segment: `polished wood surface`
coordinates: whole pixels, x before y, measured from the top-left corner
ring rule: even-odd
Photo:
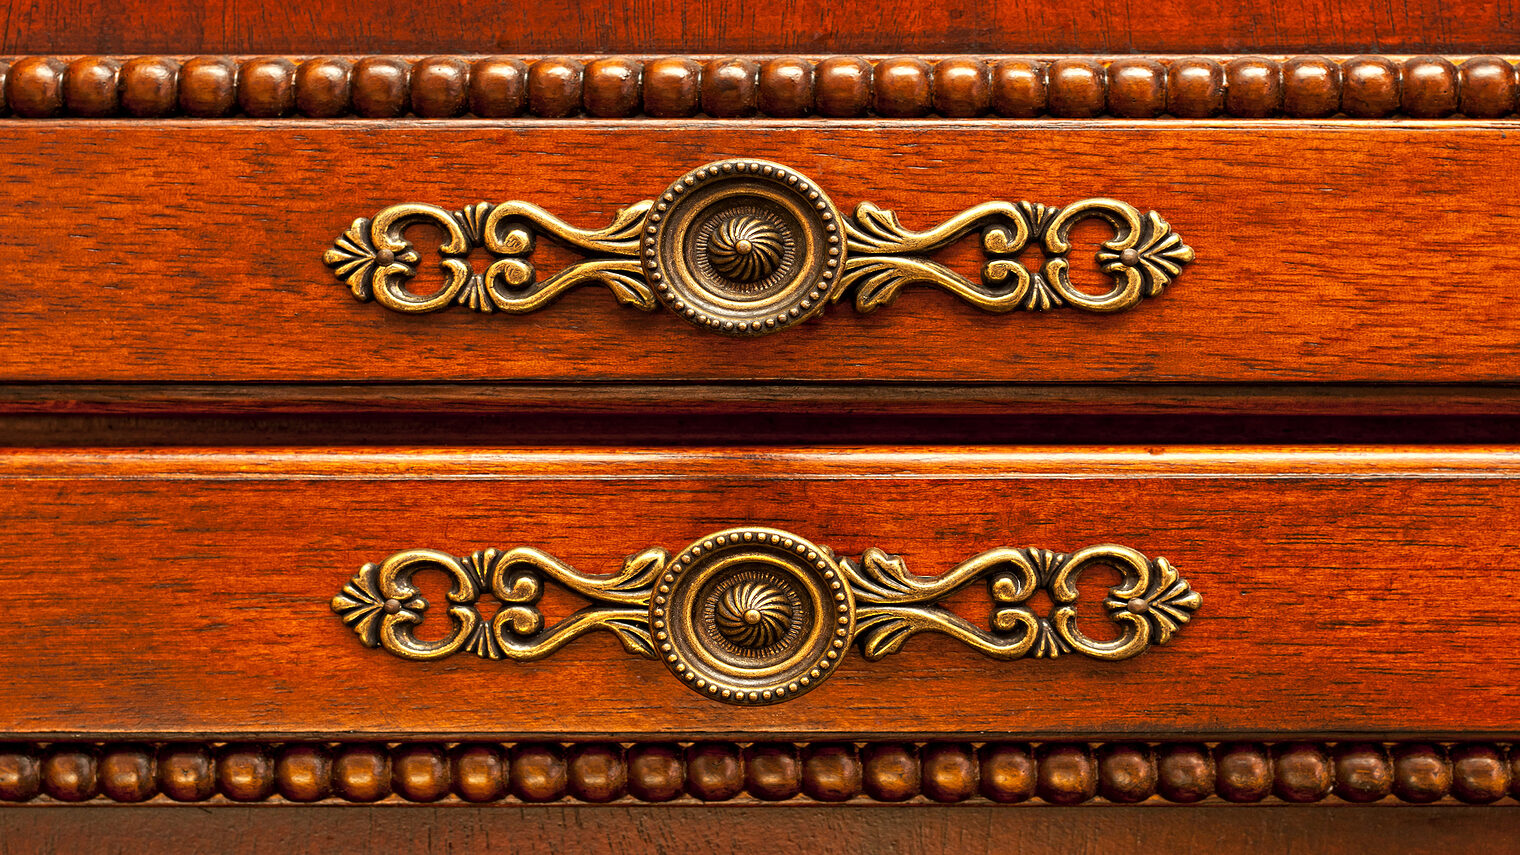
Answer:
[[[1441,855],[1457,850],[1512,855],[1520,850],[1520,812],[1458,807],[1406,807],[1309,810],[1299,807],[1118,807],[1039,810],[959,806],[863,810],[775,806],[715,809],[621,806],[325,808],[312,810],[226,807],[206,811],[152,807],[0,809],[0,853],[22,855],[43,851],[91,851],[126,854],[213,851],[237,855],[325,855],[338,850],[405,853],[509,848],[524,855],[625,853],[633,849],[677,853],[739,852],[766,849],[836,855],[866,851],[897,851],[1051,855],[1130,855],[1140,839],[1148,846],[1192,853],[1389,852]]]
[[[0,0],[0,446],[0,581],[9,626],[0,665],[0,852],[847,852],[1520,852],[1520,704],[1515,691],[1516,508],[1520,508],[1520,323],[1514,174],[1520,33],[1511,2],[1344,0],[973,3],[881,0],[490,4],[333,0],[291,8],[223,0]],[[805,696],[765,709],[713,704],[602,633],[538,662],[406,662],[361,646],[328,605],[359,565],[404,549],[537,545],[587,573],[739,523],[781,525],[851,554],[876,545],[933,574],[991,546],[1128,544],[1174,561],[1204,600],[1178,636],[1132,660],[991,661],[948,638],[922,634],[876,664],[852,651],[834,677]],[[1055,204],[1103,195],[1162,213],[1198,255],[1166,293],[1120,315],[984,314],[927,287],[870,316],[836,305],[821,319],[758,341],[730,341],[584,288],[534,316],[400,315],[352,301],[320,259],[350,221],[398,202],[534,201],[578,226],[596,226],[703,161],[742,156],[775,158],[810,174],[844,211],[870,200],[917,229],[990,198]],[[987,591],[978,585],[950,603],[970,621],[988,620]],[[939,257],[973,278],[981,258],[969,239]],[[1100,573],[1082,583],[1083,627],[1099,625]],[[1075,261],[1108,233],[1079,228]],[[429,263],[435,237],[413,232]]]
[[[620,738],[743,735],[801,738],[823,735],[1185,739],[1328,735],[1506,738],[1520,714],[1506,639],[1516,587],[1511,511],[1520,500],[1520,457],[1510,448],[1015,449],[945,448],[510,450],[13,451],[0,457],[7,498],[0,510],[0,576],[14,621],[45,630],[16,635],[0,652],[9,693],[0,728],[18,736],[90,735],[432,737],[617,734]],[[854,652],[818,690],[770,708],[727,707],[687,690],[658,663],[628,656],[609,635],[589,635],[547,660],[517,664],[459,656],[433,663],[410,663],[361,646],[327,604],[360,564],[417,546],[462,553],[487,547],[536,546],[585,573],[612,572],[625,556],[655,545],[673,549],[738,523],[778,526],[855,556],[873,545],[903,556],[910,571],[931,576],[997,545],[1068,549],[1111,541],[1170,558],[1204,599],[1192,622],[1170,642],[1131,660],[1106,664],[1077,656],[997,664],[946,638],[920,635],[890,659],[870,664]],[[37,584],[39,566],[87,567],[88,583]],[[986,594],[974,587],[949,603],[971,621],[987,620]],[[1104,579],[1084,580],[1082,620],[1097,621]],[[574,598],[549,592],[545,614],[570,612]]]
[[[1514,383],[1520,354],[1510,330],[1520,327],[1520,310],[1504,289],[1520,272],[1517,202],[1491,190],[1512,159],[1514,136],[1498,125],[1368,127],[1359,125],[1166,126],[1108,124],[1099,129],[1031,125],[1017,134],[979,124],[868,128],[773,124],[443,126],[286,123],[277,125],[92,123],[0,126],[0,148],[12,202],[0,219],[10,239],[0,253],[13,281],[0,329],[15,346],[0,371],[6,382],[732,381],[1026,383]],[[648,315],[616,304],[603,289],[583,288],[531,316],[482,316],[461,308],[414,317],[355,302],[321,264],[321,251],[355,218],[407,199],[455,205],[481,198],[534,200],[577,223],[607,222],[616,208],[649,197],[693,165],[738,152],[784,161],[814,176],[844,208],[869,199],[923,227],[986,199],[1010,197],[1062,201],[1110,195],[1162,211],[1199,254],[1165,294],[1118,315],[1094,316],[1069,310],[989,316],[931,288],[909,288],[895,305],[863,317],[840,305],[819,320],[760,340],[724,340],[663,312]],[[591,151],[639,155],[640,170],[612,181]],[[944,254],[952,266],[975,269],[969,240]],[[26,178],[66,161],[47,183]],[[1079,240],[1101,240],[1106,230],[1094,224]]]
[[[1511,7],[1501,0],[1478,0],[1455,6],[1435,0],[1291,0],[1210,0],[1204,3],[1158,0],[1141,7],[1118,0],[985,5],[965,0],[932,3],[913,0],[802,2],[616,0],[590,6],[568,0],[551,0],[526,9],[412,0],[329,0],[292,15],[280,7],[220,0],[216,2],[129,0],[100,4],[63,0],[9,0],[0,6],[0,53],[131,53],[195,51],[217,53],[351,52],[584,54],[610,52],[749,53],[1018,51],[1038,53],[1207,52],[1490,52],[1520,47]]]

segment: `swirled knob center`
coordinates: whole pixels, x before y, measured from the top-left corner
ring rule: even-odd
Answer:
[[[764,579],[740,579],[720,592],[713,613],[713,620],[719,633],[736,647],[757,650],[773,646],[786,637],[793,620],[793,608],[789,597],[776,584]]]
[[[722,221],[713,232],[707,248],[709,260],[714,270],[727,279],[742,282],[755,282],[766,278],[776,271],[785,254],[785,238],[776,225],[760,217],[747,214],[735,214]]]

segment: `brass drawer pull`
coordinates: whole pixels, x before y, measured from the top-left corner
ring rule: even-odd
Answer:
[[[622,302],[650,312],[661,303],[701,328],[738,336],[765,335],[811,318],[853,291],[855,308],[862,314],[893,303],[902,287],[919,283],[939,286],[985,311],[1044,310],[1062,306],[1103,313],[1125,310],[1162,291],[1195,256],[1161,216],[1113,199],[1086,199],[1061,208],[1026,202],[986,202],[923,232],[904,228],[894,212],[861,201],[852,217],[842,217],[822,189],[794,169],[766,161],[743,159],[711,163],[682,176],[659,197],[620,210],[609,225],[599,230],[579,229],[528,202],[478,203],[455,213],[430,204],[399,204],[353,222],[323,258],[357,298],[407,313],[433,312],[457,303],[482,312],[527,313],[544,307],[570,288],[587,283],[603,283]],[[1083,219],[1100,219],[1112,225],[1116,236],[1100,245],[1095,261],[1114,281],[1109,291],[1094,296],[1074,287],[1069,276],[1070,229]],[[448,238],[440,248],[448,282],[433,294],[416,295],[405,288],[422,258],[402,233],[407,226],[425,222],[442,227]],[[927,256],[978,229],[984,258],[979,281],[969,279]],[[540,235],[589,256],[541,280],[531,260]],[[1029,271],[1016,256],[1033,244],[1047,256],[1037,273]],[[473,273],[465,258],[482,247],[494,258],[483,273]]]
[[[462,558],[429,549],[406,550],[362,569],[330,604],[365,644],[411,660],[436,660],[467,650],[485,659],[533,660],[548,656],[578,636],[597,629],[614,633],[631,654],[660,659],[690,688],[715,700],[738,704],[773,704],[803,694],[827,679],[854,643],[870,661],[898,652],[909,637],[926,630],[950,635],[993,659],[1050,658],[1073,652],[1103,660],[1123,660],[1169,640],[1191,617],[1202,599],[1164,558],[1150,559],[1128,547],[1105,543],[1068,554],[1039,549],[999,548],[980,554],[937,577],[909,574],[900,558],[871,547],[857,562],[791,533],[748,526],[708,535],[672,557],[661,547],[628,557],[619,573],[588,576],[531,547],[483,550]],[[1110,565],[1123,575],[1103,603],[1110,618],[1122,629],[1118,639],[1097,642],[1077,628],[1075,581],[1088,567]],[[410,582],[415,572],[440,569],[453,579],[446,606],[454,628],[441,640],[423,642],[412,633],[430,607]],[[985,580],[993,606],[988,628],[978,627],[937,604],[955,592]],[[549,581],[593,602],[564,620],[547,628],[537,606]],[[1049,617],[1036,616],[1027,601],[1043,589],[1055,604]],[[475,604],[488,593],[502,604],[491,620],[483,619]]]

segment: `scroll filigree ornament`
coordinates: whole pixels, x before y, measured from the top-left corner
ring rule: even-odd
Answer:
[[[769,528],[747,527],[721,531],[695,542],[674,556],[656,547],[627,558],[618,572],[603,576],[584,575],[535,548],[485,549],[462,559],[430,549],[408,550],[362,568],[332,601],[332,608],[367,647],[379,647],[406,660],[437,660],[465,651],[489,660],[545,658],[579,636],[594,631],[611,631],[631,654],[660,659],[688,687],[719,702],[752,705],[776,703],[809,692],[835,671],[852,644],[871,662],[900,651],[909,638],[924,631],[947,635],[994,659],[1049,658],[1074,653],[1109,662],[1127,659],[1166,642],[1189,621],[1202,599],[1165,558],[1150,559],[1131,548],[1106,543],[1067,554],[1040,549],[999,548],[984,552],[938,576],[912,575],[900,558],[871,547],[855,561],[793,534]],[[1102,604],[1120,632],[1114,640],[1097,641],[1078,628],[1076,582],[1086,570],[1111,566],[1122,575]],[[422,570],[440,570],[452,580],[443,608],[451,627],[442,638],[424,642],[413,633],[431,608],[411,581]],[[991,610],[984,628],[938,604],[976,582],[986,584]],[[549,582],[591,603],[549,627],[538,605]],[[1038,591],[1046,591],[1054,607],[1048,615],[1037,614],[1029,603]],[[487,622],[477,603],[488,594],[501,605]]]
[[[861,201],[850,218],[841,215],[821,188],[794,169],[766,161],[743,159],[710,163],[683,176],[658,197],[621,209],[605,229],[581,230],[528,202],[480,203],[452,212],[430,204],[399,204],[353,222],[323,258],[359,301],[373,300],[398,312],[433,312],[457,303],[481,312],[525,313],[542,309],[572,287],[595,282],[608,287],[620,302],[651,312],[661,303],[699,327],[737,336],[760,336],[800,323],[850,294],[862,314],[891,304],[908,284],[936,285],[987,312],[1044,311],[1063,306],[1094,312],[1118,312],[1161,293],[1195,255],[1161,216],[1113,199],[1086,199],[1061,208],[1026,202],[986,202],[925,231],[904,228],[895,212]],[[1069,276],[1072,227],[1086,218],[1105,221],[1115,232],[1095,254],[1098,267],[1113,279],[1109,291],[1094,295],[1074,287]],[[432,294],[415,295],[406,288],[422,259],[403,232],[420,223],[442,228],[446,240],[439,247],[446,283]],[[985,260],[978,281],[959,274],[929,255],[978,230]],[[543,279],[530,259],[541,236],[587,256]],[[1029,246],[1039,246],[1046,258],[1035,272],[1017,258]],[[482,249],[493,259],[483,273],[474,273],[465,258]]]

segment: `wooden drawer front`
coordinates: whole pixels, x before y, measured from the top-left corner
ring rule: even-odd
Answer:
[[[1510,384],[1520,380],[1520,306],[1505,290],[1520,274],[1520,210],[1513,196],[1491,192],[1516,159],[1516,137],[1503,123],[1208,122],[896,122],[868,128],[846,123],[600,121],[419,124],[381,121],[102,121],[0,124],[0,169],[10,176],[0,260],[9,272],[1,380],[14,383],[555,382],[1178,384]],[[695,326],[640,268],[644,219],[617,219],[617,211],[660,195],[699,166],[733,157],[785,164],[831,198],[840,216],[869,231],[860,204],[895,212],[906,231],[934,228],[985,202],[1025,200],[1058,208],[1102,196],[1162,217],[1195,257],[1184,263],[1178,243],[1165,250],[1180,271],[1165,284],[1149,273],[1129,308],[1106,314],[1072,307],[990,314],[941,288],[908,284],[891,304],[863,313],[853,303],[887,286],[863,272],[843,300],[811,320],[745,338]],[[531,203],[583,230],[620,223],[629,256],[565,247],[539,226],[532,255],[514,259],[477,248],[465,255],[461,276],[529,258],[540,281],[588,257],[606,262],[605,274],[524,315],[471,311],[492,301],[469,282],[438,311],[410,315],[356,300],[323,259],[354,221],[409,202],[454,212],[480,201]],[[989,257],[975,231],[941,248],[879,250],[942,265],[979,289]],[[1069,256],[1078,288],[1108,280],[1089,261],[1114,228],[1092,220],[1074,227]],[[420,259],[419,291],[440,287],[438,233],[419,226],[406,231]],[[1003,215],[965,221],[979,229]]]
[[[1512,638],[1520,572],[1515,556],[1520,460],[1514,450],[1067,450],[868,449],[724,450],[310,451],[12,452],[0,457],[0,579],[14,631],[0,653],[7,684],[0,733],[18,738],[106,735],[518,737],[618,734],[620,738],[882,736],[969,738],[1275,738],[1301,734],[1507,738],[1520,716]],[[364,646],[365,621],[341,600],[370,598],[370,617],[419,608],[410,595],[366,596],[360,566],[414,549],[438,550],[433,567],[467,560],[488,577],[490,548],[517,551],[521,571],[497,587],[528,629],[509,644],[553,646],[528,623],[591,620],[591,630],[529,662],[493,656],[487,639],[406,659],[392,645]],[[750,629],[785,633],[851,613],[854,633],[810,691],[727,704],[688,680],[662,647],[685,608],[733,641]],[[749,591],[732,585],[683,600],[678,570],[729,560],[715,534],[764,540],[772,529],[797,537],[781,549],[820,569],[822,600],[799,571],[762,554]],[[1112,566],[1136,549],[1152,575],[1143,604],[1112,595],[1113,571],[1087,574],[1065,598],[1046,572],[1099,543]],[[447,602],[440,570],[415,580],[429,604],[411,652],[442,636],[446,610],[486,609],[488,580]],[[1046,618],[1071,598],[1090,647],[1043,629],[1039,645],[1013,652],[1017,606]],[[1100,642],[1148,621],[1147,644],[1123,659]],[[1005,546],[1055,550],[1001,554],[1003,574],[967,571],[963,562]],[[1044,563],[1031,596],[1015,576],[1020,562]],[[971,573],[964,587],[925,595],[950,572]],[[879,619],[893,601],[914,634]],[[799,596],[764,590],[777,576]],[[708,667],[685,647],[681,667]],[[635,656],[641,636],[658,659]],[[589,576],[630,568],[622,580]]]

